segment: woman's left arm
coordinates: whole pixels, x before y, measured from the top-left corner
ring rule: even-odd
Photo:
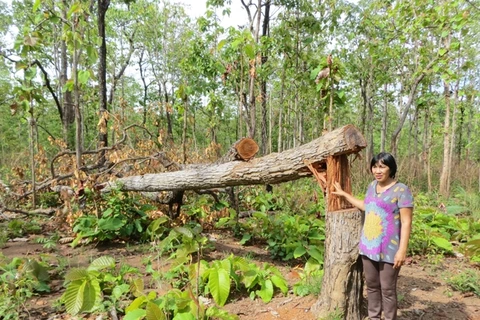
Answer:
[[[394,258],[394,268],[400,268],[403,264],[405,262],[407,253],[408,245],[409,240],[412,226],[412,220],[413,208],[409,207],[401,208],[400,209],[401,231],[399,248]]]

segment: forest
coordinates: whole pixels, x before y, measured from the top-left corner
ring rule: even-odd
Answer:
[[[0,0],[0,295],[0,319],[18,319],[357,319],[366,313],[361,291],[356,310],[351,310],[352,303],[323,305],[332,285],[324,275],[329,272],[327,239],[332,237],[327,216],[333,214],[328,199],[329,192],[318,173],[331,163],[323,153],[344,155],[352,194],[362,197],[371,180],[370,159],[381,150],[392,153],[398,161],[398,179],[411,188],[415,201],[413,227],[409,247],[409,260],[400,277],[400,319],[480,319],[480,137],[480,92],[480,1],[476,0],[356,0],[205,0],[205,13],[193,16],[188,4],[167,0]],[[339,133],[354,132],[365,141],[352,148],[342,145]],[[320,146],[315,156],[310,146]],[[234,172],[238,162],[244,171]],[[307,153],[311,158],[296,161]]]

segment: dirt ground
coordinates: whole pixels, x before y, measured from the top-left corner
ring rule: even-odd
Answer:
[[[398,284],[399,306],[399,320],[439,320],[443,319],[454,320],[480,320],[480,298],[474,295],[464,294],[454,291],[446,284],[446,277],[456,273],[467,267],[468,262],[458,258],[446,258],[439,262],[429,262],[426,258],[414,257],[401,270]],[[236,314],[243,320],[315,320],[310,310],[316,299],[315,297],[297,297],[290,291],[287,297],[279,294],[269,303],[265,304],[259,299],[253,301],[248,297],[237,297],[230,300],[225,307],[229,312]],[[119,261],[143,269],[142,261],[151,254],[144,247],[126,246],[121,244],[105,246],[91,246],[72,248],[67,244],[59,244],[54,252],[48,254],[66,258],[70,267],[85,266],[94,258],[104,255],[114,256]],[[254,261],[274,263],[283,273],[292,286],[298,279],[298,275],[291,265],[272,261],[265,250],[258,246],[243,247],[230,237],[220,237],[216,235],[215,245],[216,250],[211,253],[212,258],[221,258],[231,253],[241,256],[247,256]],[[73,319],[67,315],[57,314],[51,305],[63,294],[63,281],[59,279],[52,282],[52,293],[32,298],[26,306],[30,315],[27,319]],[[45,252],[41,244],[29,242],[9,242],[1,250],[6,257],[18,257],[35,256]],[[99,319],[92,316],[82,319]]]

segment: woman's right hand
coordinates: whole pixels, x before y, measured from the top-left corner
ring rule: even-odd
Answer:
[[[342,188],[339,182],[337,181],[336,180],[333,184],[335,190],[330,193],[341,196],[345,196],[346,194],[346,193]]]

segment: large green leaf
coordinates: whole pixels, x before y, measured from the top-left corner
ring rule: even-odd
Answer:
[[[268,303],[272,299],[274,290],[273,289],[273,284],[271,280],[269,279],[268,279],[262,284],[262,288],[261,289],[256,291],[256,294],[264,301],[262,302]]]
[[[126,221],[123,220],[117,217],[107,217],[109,218],[105,218],[99,219],[98,223],[98,227],[103,230],[109,231],[113,231],[118,230],[123,226],[125,225]]]
[[[89,266],[87,270],[90,271],[97,271],[105,269],[113,269],[115,266],[115,259],[109,256],[103,256],[94,260]]]
[[[288,286],[287,281],[283,278],[277,275],[273,275],[271,278],[271,280],[275,286],[279,288],[282,292],[284,294],[286,294],[288,291]]]
[[[185,313],[177,313],[172,320],[196,320],[194,315],[192,313],[188,312],[183,312]]]
[[[147,302],[147,297],[142,295],[133,300],[131,304],[125,309],[126,314],[129,314],[127,313],[132,312],[137,309],[141,308],[141,307],[146,300]]]
[[[252,289],[255,285],[257,280],[258,274],[256,270],[250,270],[244,273],[243,282],[246,288],[248,289]]]
[[[162,311],[156,304],[152,302],[148,302],[147,304],[146,311],[146,319],[149,320],[162,320],[166,319],[165,315]]]
[[[65,302],[66,310],[69,314],[74,315],[78,314],[82,310],[82,306],[84,302],[84,293],[86,281],[77,280],[70,283],[65,292],[63,298]]]
[[[83,280],[88,278],[88,273],[86,269],[84,268],[74,268],[70,270],[69,270],[66,275],[65,278],[66,281],[72,281]]]
[[[311,246],[312,247],[309,247],[307,251],[310,256],[315,259],[320,263],[323,263],[324,259],[324,257],[321,251],[316,248]]]
[[[93,283],[88,281],[85,284],[83,292],[83,303],[80,312],[89,311],[91,311],[95,305],[95,303],[96,297],[98,292],[99,294],[99,286],[97,286]]]
[[[215,301],[219,306],[223,306],[226,302],[230,292],[230,281],[229,272],[228,272],[222,268],[213,268],[210,272],[208,286],[213,297]]]
[[[307,251],[303,245],[304,244],[300,244],[299,247],[298,245],[294,251],[293,255],[295,259],[296,259],[304,255]]]
[[[126,313],[125,317],[123,317],[123,320],[136,320],[143,319],[146,315],[146,311],[142,309],[136,309]]]
[[[187,228],[183,227],[175,227],[173,230],[178,233],[190,239],[193,239],[193,234],[191,230]]]
[[[130,285],[130,290],[132,294],[136,297],[142,296],[144,293],[144,282],[142,278],[137,278],[133,280]]]
[[[453,247],[451,243],[446,239],[441,237],[432,237],[432,241],[440,248],[444,250],[449,252],[453,251]]]

